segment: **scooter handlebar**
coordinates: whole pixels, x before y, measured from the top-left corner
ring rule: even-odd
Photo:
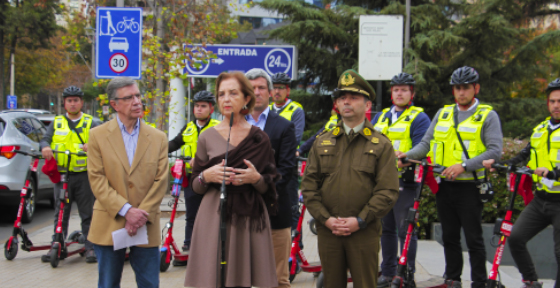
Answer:
[[[498,164],[495,163],[490,166],[498,170],[505,170],[512,173],[519,174],[530,175],[534,174],[534,170],[524,166],[510,166],[506,165]],[[552,180],[558,180],[558,178],[557,173],[553,170],[548,172],[546,176],[543,178],[546,178]],[[542,175],[538,175],[536,176],[541,176],[542,178]]]
[[[29,156],[33,158],[43,159],[42,154],[41,154],[37,152],[27,152],[19,150],[15,150],[12,152],[16,153],[23,154],[21,155]]]
[[[299,157],[300,156],[296,157],[296,161],[307,161],[308,159],[309,158]]]
[[[169,158],[175,158],[180,159],[185,161],[189,161],[193,158],[191,156],[175,155],[174,155],[170,153],[168,155]]]
[[[53,153],[57,153],[71,155],[69,154],[78,156],[83,157],[87,156],[87,153],[83,151],[73,152],[72,152],[69,150],[60,151],[58,150],[53,150],[52,149]]]

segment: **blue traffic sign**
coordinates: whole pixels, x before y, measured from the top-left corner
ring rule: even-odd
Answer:
[[[96,40],[96,78],[113,78],[119,76],[127,76],[136,79],[141,79],[142,47],[142,8],[136,8],[97,7]]]
[[[7,98],[7,108],[10,109],[17,109],[17,96],[15,95],[8,95]]]
[[[278,45],[274,46],[268,45],[208,45],[204,47],[200,45],[196,45],[193,47],[189,45],[193,50],[193,57],[191,62],[186,64],[183,72],[188,74],[190,77],[213,78],[225,71],[240,71],[244,73],[253,68],[261,68],[271,75],[281,72],[288,74],[294,80],[297,75],[297,50],[295,46],[283,45]],[[216,56],[208,58],[208,52],[211,52]]]

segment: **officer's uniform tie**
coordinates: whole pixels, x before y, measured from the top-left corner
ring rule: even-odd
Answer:
[[[349,142],[350,141],[352,141],[356,134],[353,129],[351,129],[348,135]]]

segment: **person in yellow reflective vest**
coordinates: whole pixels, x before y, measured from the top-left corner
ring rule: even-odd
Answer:
[[[419,143],[430,125],[430,120],[420,107],[413,106],[414,89],[416,84],[412,75],[405,73],[400,73],[393,77],[390,83],[391,91],[392,106],[375,115],[371,122],[376,130],[385,135],[391,140],[394,150],[406,152]],[[419,184],[414,181],[414,165],[398,169],[400,186],[399,198],[389,213],[383,218],[382,225],[381,245],[382,253],[381,275],[376,283],[378,288],[389,287],[397,271],[397,261],[400,249],[406,238],[408,223],[406,219],[409,209],[413,207],[415,197]],[[415,232],[411,237],[408,253],[408,266],[413,280],[415,269],[415,260],[417,248],[417,236]],[[399,239],[402,245],[399,246]]]
[[[529,159],[529,167],[534,170],[533,178],[537,188],[534,193],[534,198],[523,210],[513,226],[508,242],[511,254],[522,276],[523,288],[543,288],[543,283],[538,281],[538,277],[531,257],[527,248],[527,242],[551,224],[553,228],[554,252],[558,266],[555,287],[558,287],[558,278],[560,274],[560,181],[556,181],[545,178],[550,171],[554,171],[557,178],[560,173],[559,167],[560,163],[559,152],[560,146],[560,110],[560,77],[550,83],[546,89],[547,99],[547,105],[551,116],[534,128],[529,143],[520,153],[510,160],[501,162],[501,164],[514,165],[525,163]],[[482,161],[485,167],[490,169],[495,160]]]
[[[295,129],[296,142],[299,144],[302,138],[305,125],[305,113],[301,104],[288,98],[290,93],[290,86],[291,80],[290,76],[284,73],[277,73],[271,76],[273,85],[272,98],[274,102],[269,106],[271,110],[276,112],[281,116],[294,123]],[[286,188],[290,196],[290,201],[292,205],[292,231],[296,230],[300,214],[298,200],[298,189],[299,183],[297,173],[297,167],[294,167],[291,179]]]
[[[470,257],[472,288],[486,287],[487,276],[485,247],[482,235],[481,221],[483,201],[488,193],[480,183],[485,180],[482,161],[501,158],[503,137],[498,114],[488,105],[481,104],[475,96],[480,92],[479,73],[473,68],[466,66],[454,70],[450,81],[456,104],[445,106],[438,111],[421,142],[406,153],[397,152],[399,158],[408,157],[412,159],[420,159],[429,155],[434,162],[447,167],[440,176],[443,180],[439,185],[439,191],[436,195],[436,205],[439,219],[442,226],[442,236],[445,258],[445,283],[440,287],[460,288],[463,259],[461,244],[461,228],[464,232]]]
[[[317,137],[325,130],[329,131],[335,128],[338,123],[341,119],[340,115],[337,109],[333,104],[333,108],[331,112],[331,116],[324,126],[316,132],[316,134],[312,136],[302,144],[299,147],[296,152],[296,157],[300,157],[299,156],[309,152],[312,147],[313,144]]]
[[[89,183],[87,171],[87,157],[80,157],[72,155],[69,168],[67,162],[67,156],[63,154],[57,153],[53,154],[53,150],[62,151],[69,150],[73,152],[77,152],[82,151],[87,152],[87,145],[89,137],[89,131],[102,123],[94,121],[92,116],[82,112],[84,101],[82,98],[84,94],[81,89],[75,86],[69,86],[63,92],[63,102],[66,115],[58,115],[48,127],[40,144],[43,157],[47,160],[54,158],[57,162],[59,172],[65,172],[69,169],[70,173],[68,188],[70,203],[65,206],[62,223],[63,231],[63,235],[67,236],[68,232],[68,223],[71,210],[72,202],[76,202],[81,220],[81,227],[83,235],[87,238],[92,218],[93,210],[95,199]],[[55,227],[58,219],[60,203],[59,192],[62,188],[62,183],[60,182],[55,184],[54,190],[55,208],[55,215],[54,219]],[[97,259],[93,247],[92,243],[86,240],[85,246],[86,250],[86,263],[96,263]],[[40,258],[44,262],[50,262],[50,252]]]
[[[195,156],[199,137],[205,130],[218,124],[220,121],[211,118],[216,101],[214,95],[208,91],[200,91],[194,95],[193,99],[194,105],[193,113],[196,119],[191,121],[184,126],[181,131],[173,140],[169,141],[168,153],[181,149],[183,155],[192,157],[191,163],[185,163],[188,176],[191,172],[192,162]],[[195,194],[190,186],[184,188],[184,194],[186,206],[186,219],[187,223],[185,229],[185,239],[182,251],[189,251],[193,228],[198,209],[202,200],[202,195]],[[174,266],[186,265],[186,263],[182,263],[174,260]]]

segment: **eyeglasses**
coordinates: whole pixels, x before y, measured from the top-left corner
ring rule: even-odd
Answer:
[[[277,86],[273,87],[273,90],[285,90],[286,88],[286,86]]]
[[[122,100],[124,102],[130,102],[134,97],[141,101],[143,97],[141,94],[134,94],[136,95],[131,95],[123,97],[118,97],[113,99],[118,100]]]

